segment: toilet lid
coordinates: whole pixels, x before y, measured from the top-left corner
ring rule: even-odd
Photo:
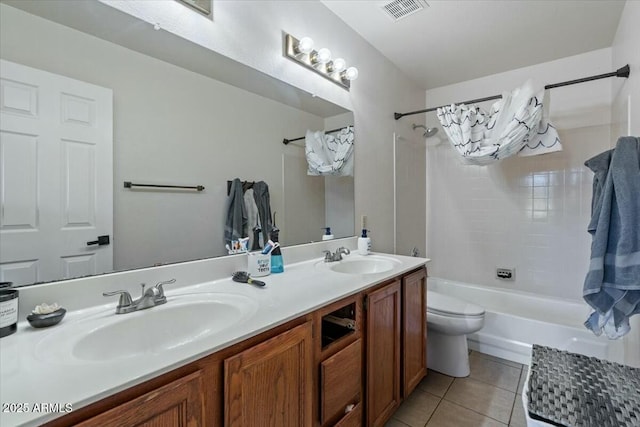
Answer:
[[[486,311],[481,307],[477,305],[455,298],[432,291],[427,291],[427,307],[428,311],[447,315],[468,316],[482,316]]]

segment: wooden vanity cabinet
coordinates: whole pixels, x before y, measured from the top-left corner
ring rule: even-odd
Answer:
[[[347,427],[383,425],[426,374],[426,270],[422,268],[324,307],[186,365],[50,421],[47,426],[162,426],[246,426]],[[348,325],[339,327],[346,320]]]
[[[403,398],[409,395],[427,373],[426,356],[427,329],[426,324],[426,269],[421,269],[402,277],[402,392]]]
[[[313,358],[312,339],[312,322],[307,322],[224,360],[224,403],[225,421],[224,425],[228,427],[240,426],[312,426],[312,362]]]
[[[366,425],[372,427],[384,425],[399,406],[401,401],[400,388],[401,312],[401,280],[396,280],[384,286],[367,294],[365,298],[366,324],[366,399]]]
[[[372,427],[384,425],[399,406],[402,400],[410,394],[426,374],[426,270],[422,268],[377,288],[365,295],[366,377],[366,425]]]
[[[225,388],[229,389],[228,395],[236,396],[229,407],[237,412],[238,402],[253,406],[250,412],[256,411],[264,415],[271,410],[264,404],[260,405],[261,399],[271,399],[269,404],[280,404],[283,399],[289,399],[294,389],[300,396],[294,408],[287,409],[287,417],[297,420],[288,425],[310,426],[312,419],[313,344],[312,337],[312,315],[305,315],[186,365],[101,400],[46,423],[47,427],[78,425],[102,427],[107,424],[119,427],[142,426],[154,427],[177,426],[221,427],[225,425],[225,417],[235,419],[236,425],[253,425],[235,413],[225,409],[227,394]],[[261,390],[249,390],[252,396],[235,379],[252,372],[260,376],[246,382],[271,382],[268,394]],[[264,421],[272,415],[266,415],[259,425],[267,425]],[[270,425],[287,425],[274,422]],[[230,379],[225,383],[225,376]]]

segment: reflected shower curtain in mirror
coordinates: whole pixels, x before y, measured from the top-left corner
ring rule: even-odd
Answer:
[[[340,130],[334,135],[325,133],[321,131],[307,131],[305,139],[305,152],[308,164],[308,175],[353,176],[353,160],[354,138],[354,130],[351,125]]]
[[[467,164],[487,165],[516,154],[523,156],[542,154],[562,150],[556,129],[547,119],[543,109],[544,103],[543,98],[544,90],[535,90],[532,83],[530,81],[510,93],[504,93],[499,101],[495,102],[488,113],[477,106],[468,106],[464,104],[447,106],[437,109],[437,116],[450,142]]]

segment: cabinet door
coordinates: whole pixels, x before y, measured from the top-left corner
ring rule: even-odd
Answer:
[[[307,322],[242,352],[225,360],[225,427],[235,426],[312,426],[312,322]]]
[[[373,426],[383,425],[400,404],[400,366],[401,300],[401,282],[397,280],[378,290],[368,294],[366,319],[367,343],[367,426]]]
[[[402,360],[403,396],[407,397],[426,374],[426,271],[422,269],[403,277],[402,282],[403,310],[403,322],[402,337],[403,345]]]
[[[198,371],[166,385],[76,425],[86,427],[92,426],[103,427],[139,426],[144,427],[173,427],[177,426],[198,427],[203,425],[203,399],[201,373]]]

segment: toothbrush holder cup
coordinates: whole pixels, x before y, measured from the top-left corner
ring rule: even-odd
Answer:
[[[262,254],[259,252],[247,253],[248,265],[247,269],[251,277],[255,277],[266,276],[270,274],[271,270],[271,254]]]

